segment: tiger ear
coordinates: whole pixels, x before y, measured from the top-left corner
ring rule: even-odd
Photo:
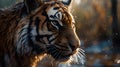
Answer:
[[[42,1],[40,0],[24,0],[24,4],[26,8],[28,13],[30,13],[37,8],[42,4]]]
[[[44,0],[44,2],[55,1],[59,1],[63,3],[64,5],[69,6],[70,5],[72,0]]]
[[[69,6],[70,5],[72,0],[61,0],[61,1],[64,5]]]

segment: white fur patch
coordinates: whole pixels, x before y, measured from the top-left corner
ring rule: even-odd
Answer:
[[[50,20],[57,20],[62,27],[63,25],[61,21],[62,19],[62,13],[58,11],[60,10],[54,10],[53,6],[48,12],[48,16]],[[49,16],[54,16],[54,18],[52,17]],[[55,26],[54,23],[53,25]]]
[[[62,13],[58,11],[60,10],[54,10],[53,6],[48,12],[49,13],[47,13],[50,20],[55,20],[56,19],[61,20],[62,18]],[[49,17],[51,16],[55,16],[55,18]]]
[[[29,25],[26,25],[19,31],[18,36],[19,34],[18,39],[16,45],[17,51],[18,53],[23,55],[24,54],[29,52],[33,49],[29,47],[28,44],[28,33],[27,35],[28,28],[27,30],[28,26]]]
[[[32,36],[36,36],[37,35],[36,28],[37,27],[33,27],[31,31]]]
[[[55,12],[58,12],[58,10],[54,10],[53,7],[48,11],[48,16],[50,20],[54,20],[55,19],[50,17],[52,14],[53,16],[57,13]]]
[[[70,0],[60,0],[58,1],[68,2]]]

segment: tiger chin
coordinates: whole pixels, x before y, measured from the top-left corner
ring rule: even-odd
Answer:
[[[53,61],[56,63],[52,65],[59,64],[57,67],[64,63],[67,64],[73,63],[75,62],[79,63],[80,61],[83,62],[84,60],[84,52],[80,47],[80,41],[76,33],[75,28],[75,22],[69,10],[69,6],[71,2],[71,0],[23,0],[25,1],[16,5],[11,8],[3,10],[0,10],[0,54],[0,67],[36,67],[38,62],[42,63],[42,61],[47,58],[52,59],[48,61],[50,62]],[[46,65],[43,65],[45,67],[45,66],[48,67]],[[42,64],[41,65],[38,66],[42,66]]]

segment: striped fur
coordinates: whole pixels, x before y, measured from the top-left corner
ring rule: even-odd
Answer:
[[[77,58],[81,59],[81,57],[76,55],[78,53],[83,57],[83,53],[82,51],[81,55],[78,49],[80,49],[80,41],[75,31],[75,27],[74,24],[75,22],[73,18],[68,9],[67,5],[65,5],[65,2],[57,1],[52,1],[48,2],[45,2],[34,10],[28,12],[28,11],[24,5],[23,3],[20,3],[12,7],[15,7],[13,8],[7,9],[3,11],[0,11],[0,53],[0,67],[35,67],[38,61],[39,61],[46,55],[50,56],[57,62],[62,62],[73,61],[74,58],[72,58],[73,57],[77,57]],[[78,62],[78,60],[74,61],[76,62]],[[72,59],[71,61],[71,57]]]

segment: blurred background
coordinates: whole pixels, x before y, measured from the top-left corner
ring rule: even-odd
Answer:
[[[86,61],[84,65],[81,66],[84,67],[120,67],[120,0],[73,0],[72,4],[71,5],[71,12],[73,15],[76,22],[77,32],[78,35],[81,41],[81,48],[85,50],[86,57]],[[16,4],[17,3],[22,0],[0,0],[0,9],[6,8],[11,6],[10,5]],[[79,67],[82,65],[80,64],[76,64],[72,66],[75,67]]]

